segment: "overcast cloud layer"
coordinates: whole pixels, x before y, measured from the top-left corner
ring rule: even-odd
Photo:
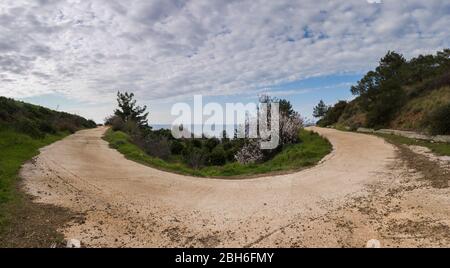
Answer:
[[[312,76],[350,72],[356,73],[368,71],[387,50],[396,50],[408,57],[449,47],[450,0],[384,1],[380,4],[371,4],[365,0],[325,1],[316,0],[288,1],[181,1],[173,0],[151,1],[75,1],[42,0],[34,1],[1,0],[0,6],[0,95],[20,98],[48,93],[61,93],[71,97],[96,103],[111,102],[113,94],[119,89],[134,90],[142,100],[154,100],[200,93],[214,95],[238,94]]]

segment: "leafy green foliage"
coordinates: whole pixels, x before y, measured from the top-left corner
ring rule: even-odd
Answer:
[[[323,101],[324,100],[320,100],[320,102],[314,107],[313,112],[313,116],[317,118],[321,118],[325,116],[329,108]]]
[[[280,113],[282,116],[291,117],[295,114],[295,112],[292,106],[292,105],[288,100],[284,99],[279,99],[278,101],[279,105]]]
[[[405,93],[398,84],[392,84],[389,86],[387,86],[381,90],[373,100],[367,107],[367,126],[373,128],[381,128],[389,123],[396,113],[405,102]]]
[[[400,86],[400,81],[403,81],[404,69],[407,63],[403,56],[394,52],[389,51],[386,56],[381,59],[376,71],[371,71],[359,81],[357,85],[351,88],[351,92],[356,95],[359,95],[367,114],[367,126],[374,127],[383,126],[390,121],[395,113],[401,106],[404,100],[403,95],[404,93]]]
[[[345,101],[340,101],[332,107],[328,109],[321,120],[319,120],[317,124],[320,126],[324,126],[324,127],[335,124],[339,119],[347,106],[347,102]]]
[[[289,101],[285,99],[281,99],[267,95],[261,95],[259,98],[259,102],[268,104],[268,112],[270,115],[270,104],[273,103],[278,103],[279,105],[279,109],[281,117],[282,116],[291,117],[296,113],[292,106],[292,105]]]
[[[259,164],[243,165],[236,162],[227,162],[223,165],[205,166],[198,166],[193,163],[188,163],[178,158],[171,159],[170,161],[165,161],[157,157],[153,157],[147,154],[131,141],[131,137],[124,132],[108,130],[104,138],[109,144],[127,157],[128,159],[160,169],[183,174],[204,177],[228,177],[228,178],[261,174],[275,172],[293,171],[316,164],[320,160],[331,151],[332,147],[328,141],[316,133],[304,130],[299,133],[299,139],[303,142],[296,144],[286,145],[279,153],[269,160]],[[201,148],[192,146],[189,142],[188,145],[194,147],[191,152],[192,160],[194,163],[201,155]],[[223,142],[213,150],[214,154],[217,152],[218,157],[221,153],[221,147],[223,146],[226,154],[226,147],[232,148],[233,144]],[[215,156],[208,159],[215,161],[222,161],[221,156],[218,158]]]
[[[11,128],[20,133],[22,133],[34,138],[44,138],[46,134],[54,134],[63,131],[67,131],[72,133],[80,129],[96,127],[96,123],[79,116],[62,112],[55,111],[39,106],[26,103],[3,97],[0,97],[0,127],[7,128]]]
[[[435,135],[439,134],[442,135],[450,135],[450,103],[445,106],[440,107],[434,110],[430,115],[427,121],[430,127],[430,132]]]
[[[148,116],[148,112],[146,112],[147,106],[140,107],[136,105],[136,101],[134,98],[134,93],[130,93],[126,92],[125,93],[117,92],[117,100],[119,108],[115,110],[114,114],[123,120],[123,122],[133,122],[139,127],[143,127],[148,126],[148,122],[147,118]]]

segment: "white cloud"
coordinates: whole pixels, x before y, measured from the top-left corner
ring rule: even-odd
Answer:
[[[31,1],[3,0],[0,4],[0,95],[22,97],[54,92],[95,103],[111,103],[117,89],[134,90],[142,100],[152,100],[200,93],[214,95],[238,94],[308,77],[346,72],[362,72],[374,66],[379,58],[388,50],[397,50],[408,56],[435,51],[450,46],[450,3],[444,0],[418,1],[384,1],[380,4],[371,4],[364,0],[336,1],[305,0],[301,1],[213,1],[209,0],[187,1],[168,0],[150,1],[125,1],[113,0],[103,1],[51,0]]]

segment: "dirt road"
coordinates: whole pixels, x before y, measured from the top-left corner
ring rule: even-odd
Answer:
[[[450,246],[450,195],[448,189],[434,189],[420,179],[420,173],[407,168],[399,158],[395,147],[376,137],[327,129],[314,129],[330,140],[335,150],[316,167],[292,174],[244,180],[225,180],[190,177],[165,172],[141,165],[126,159],[101,139],[106,128],[98,128],[79,132],[43,149],[38,157],[24,166],[21,173],[28,191],[38,197],[38,201],[69,208],[80,215],[71,224],[61,229],[66,237],[80,239],[85,246],[94,247],[280,247],[332,246],[364,247],[367,240],[374,238],[381,240],[383,246]]]

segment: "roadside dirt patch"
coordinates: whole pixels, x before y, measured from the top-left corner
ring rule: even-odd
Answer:
[[[440,156],[433,154],[433,152],[428,148],[420,146],[414,146],[412,145],[407,147],[415,153],[424,156],[429,160],[438,164],[443,169],[447,171],[450,171],[450,156]]]
[[[410,169],[414,169],[419,170],[422,174],[424,179],[430,181],[432,186],[436,188],[445,188],[449,187],[450,172],[437,157],[430,155],[425,152],[420,153],[416,153],[406,146],[404,145],[398,145],[400,152],[401,157],[407,164]],[[413,147],[413,149],[417,150],[417,147]]]
[[[9,207],[5,208],[5,211],[9,211],[13,213],[8,215],[8,223],[7,228],[0,234],[0,248],[38,248],[61,247],[65,247],[66,243],[63,234],[58,229],[70,222],[80,222],[84,215],[77,215],[68,209],[49,204],[38,203],[34,202],[35,198],[28,194],[24,193],[20,193],[17,201],[8,204]]]

